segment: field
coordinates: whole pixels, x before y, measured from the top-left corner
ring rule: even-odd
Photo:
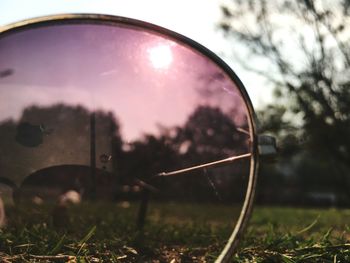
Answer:
[[[244,239],[240,246],[233,262],[283,262],[287,263],[298,262],[350,262],[350,233],[349,222],[350,210],[324,209],[284,208],[258,207],[255,211]]]
[[[158,218],[165,218],[154,213],[142,231],[135,231],[135,210],[132,206],[128,209],[128,213],[118,214],[101,204],[92,212],[89,206],[89,213],[79,210],[80,216],[72,218],[64,228],[53,230],[51,219],[40,216],[40,220],[32,212],[30,216],[15,217],[15,211],[10,210],[8,215],[12,218],[12,223],[8,223],[7,227],[0,230],[0,262],[173,262],[213,262],[223,246],[228,235],[228,231],[232,226],[224,221],[227,217],[227,207],[220,207],[194,210],[182,205],[173,205],[166,214],[179,214],[176,220],[171,216],[166,217],[165,221]],[[350,229],[348,225],[350,210],[265,207],[256,207],[245,236],[241,243],[232,262],[350,262]],[[206,223],[204,219],[208,220],[208,210],[210,215],[217,214],[222,215],[223,222],[216,221],[214,225]],[[186,216],[192,216],[196,213],[196,219],[201,212],[204,216],[193,222],[186,220]]]

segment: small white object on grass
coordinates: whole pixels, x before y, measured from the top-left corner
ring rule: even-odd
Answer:
[[[81,201],[81,196],[77,191],[73,190],[70,190],[66,192],[59,197],[59,203],[64,204],[79,204]]]

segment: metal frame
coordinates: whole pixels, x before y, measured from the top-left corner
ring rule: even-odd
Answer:
[[[238,77],[226,63],[216,55],[205,47],[198,43],[182,35],[159,26],[142,21],[123,17],[107,15],[91,14],[62,14],[35,18],[14,23],[0,28],[0,39],[8,34],[36,27],[52,25],[78,23],[99,24],[106,24],[118,26],[122,25],[129,26],[146,30],[155,34],[161,35],[180,43],[186,45],[200,53],[218,65],[232,80],[237,86],[245,102],[249,115],[248,121],[250,130],[249,133],[251,140],[251,162],[249,178],[244,202],[242,207],[241,212],[234,229],[224,248],[218,257],[215,262],[229,262],[244,232],[251,214],[257,178],[258,164],[259,155],[258,150],[258,144],[257,127],[255,121],[255,114],[252,104],[242,83]]]

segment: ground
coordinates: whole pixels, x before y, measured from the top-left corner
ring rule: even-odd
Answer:
[[[34,216],[26,218],[15,218],[15,222],[0,230],[0,262],[172,262],[213,262],[224,244],[227,237],[226,230],[231,227],[230,224],[217,225],[213,228],[206,224],[181,223],[181,226],[160,222],[147,224],[144,231],[135,231],[134,222],[128,214],[121,216],[112,216],[102,207],[98,207],[102,218],[97,225],[91,224],[94,217],[87,215],[71,219],[71,227],[53,230],[49,223],[36,222]],[[270,207],[256,207],[246,233],[239,246],[231,262],[350,262],[350,229],[347,222],[350,217],[350,210]]]

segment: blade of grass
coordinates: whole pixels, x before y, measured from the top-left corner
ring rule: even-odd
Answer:
[[[288,256],[283,254],[280,254],[281,257],[283,262],[286,263],[295,263],[295,261],[291,259],[292,258]]]
[[[61,248],[63,244],[64,240],[66,236],[65,233],[57,243],[55,246],[49,253],[51,255],[57,254],[57,253]]]
[[[79,251],[78,249],[77,255],[79,255],[82,249],[85,245],[88,240],[92,237],[96,230],[96,226],[93,226],[84,238],[82,239],[81,240],[78,244],[79,247],[80,245]]]
[[[322,238],[322,242],[327,242],[328,241],[331,234],[333,230],[333,227],[329,228],[328,230]]]
[[[320,215],[318,215],[316,219],[309,225],[305,228],[297,232],[296,231],[296,235],[299,235],[308,231],[314,226],[317,224],[320,217]]]

